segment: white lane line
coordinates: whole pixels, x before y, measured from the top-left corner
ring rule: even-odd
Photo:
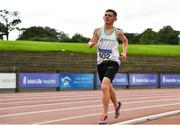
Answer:
[[[32,92],[18,93],[6,94],[4,93],[0,95],[3,96],[5,98],[9,98],[24,97],[28,97],[26,98],[34,96],[39,97],[37,96],[42,97],[40,96],[44,97],[43,96],[55,95],[62,96],[71,94],[70,95],[78,94],[79,95],[83,94],[87,94],[88,96],[89,92],[98,93],[96,94],[101,93],[101,90],[97,90],[93,91],[93,90],[91,91],[82,91],[78,92],[80,91],[76,92],[68,91],[62,92],[64,91],[56,92],[38,92],[30,93]],[[148,89],[142,89],[144,90],[139,90],[138,89],[138,93],[142,92],[146,94],[164,94],[171,92],[173,95],[172,90],[172,89],[161,89],[157,91],[158,90],[154,89],[148,90],[148,93],[145,91],[143,91]],[[116,91],[118,95],[119,94],[127,94],[125,93],[129,91],[129,90],[125,90],[121,89],[123,90],[118,90]],[[175,91],[179,91],[179,89],[173,89],[173,90],[174,94],[178,94],[179,93]],[[137,92],[136,90],[131,90],[133,92]],[[154,92],[155,91],[157,92]]]
[[[59,111],[70,110],[74,110],[84,108],[89,108],[102,106],[100,103],[99,105],[95,105],[85,106],[81,106],[68,108],[54,109],[44,110],[36,111],[28,112],[16,113],[4,115],[1,115],[0,118],[7,117],[17,116],[24,115],[35,114],[39,113],[54,112]],[[149,101],[138,101],[130,102],[126,102],[123,104],[128,104],[141,103],[148,102],[152,102],[152,100],[147,100]],[[165,99],[169,101],[170,100],[176,100],[180,98],[177,98],[173,99]],[[163,99],[162,100],[160,99],[154,101],[162,101]],[[112,105],[111,103],[110,105]]]
[[[60,97],[55,100],[50,98],[51,99],[46,98],[48,99],[42,100],[43,101],[49,101],[47,102],[56,101],[75,101],[73,100],[77,101],[78,99],[82,100],[83,98],[78,96],[77,98],[62,98]],[[156,98],[163,97],[167,97],[170,95],[168,94],[166,95],[151,95],[151,97],[138,96],[134,96],[130,97],[120,96],[120,98],[124,98],[128,99],[140,97],[143,99],[144,98]],[[13,104],[25,103],[29,102],[27,103],[33,102],[31,103],[36,102],[37,102],[37,100],[28,100],[26,101],[22,101],[14,102],[16,101],[12,102],[0,102],[0,106],[2,104],[10,104],[8,103]],[[85,97],[85,99],[98,99],[102,97],[99,97],[95,96],[91,97],[90,95],[90,98]],[[178,96],[178,94],[175,95]],[[40,99],[38,101],[41,101]]]
[[[44,95],[46,96],[40,96],[36,97],[38,96],[32,97],[33,96],[29,97],[14,98],[10,98],[12,99],[7,98],[3,98],[1,99],[2,103],[4,101],[11,101],[16,100],[16,101],[24,99],[30,100],[28,99],[45,99],[49,100],[47,99],[61,98],[77,98],[77,95],[69,95],[61,96],[63,95],[53,97],[55,96],[53,95],[48,95],[50,96]],[[93,95],[89,95],[91,94],[85,95],[84,94],[82,95],[78,94],[78,97],[96,97]]]
[[[56,109],[48,110],[34,111],[31,112],[17,113],[5,115],[1,115],[0,118],[7,117],[17,116],[24,115],[34,114],[41,113],[54,112],[58,111],[71,110],[80,109],[85,108],[89,108],[101,106],[102,105],[92,105],[88,106],[84,106],[76,107],[68,108]]]
[[[180,114],[180,110],[176,110],[174,111],[167,112],[163,113],[160,113],[155,115],[151,115],[147,116],[134,119],[125,121],[123,122],[112,124],[115,125],[123,125],[127,124],[125,125],[130,124],[134,124],[147,121],[153,120],[165,117],[175,115]]]
[[[1,95],[5,97],[11,97],[9,98],[14,97],[22,97],[27,96],[25,97],[32,96],[40,96],[55,95],[61,95],[59,96],[63,95],[61,96],[66,95],[82,94],[81,93],[85,94],[89,94],[89,92],[97,93],[101,92],[97,90],[91,90],[83,91],[85,90],[81,91],[56,91],[42,92],[43,91],[35,92],[26,92],[14,93],[8,94],[2,93]]]
[[[86,101],[82,101],[74,102],[76,101],[72,102],[63,102],[48,104],[40,104],[32,105],[20,106],[10,107],[0,108],[0,110],[14,109],[23,108],[37,107],[47,106],[54,105],[58,105],[71,104],[76,104],[81,103],[90,102],[90,100]],[[102,100],[97,99],[95,100],[91,100],[91,102],[99,102]]]
[[[74,101],[78,101],[76,100],[80,101],[86,99],[92,99],[92,100],[96,99],[100,99],[102,97],[97,97],[96,95],[96,97],[82,98],[77,97],[79,98],[66,98],[60,99],[62,98],[57,99],[53,99],[41,100],[36,100],[28,101],[14,102],[8,102],[0,103],[0,105],[3,104],[10,104],[8,103],[12,104],[16,104],[27,103],[35,103],[33,102],[37,103],[37,101],[43,103],[44,102],[48,103],[46,102],[51,103],[59,101],[58,102],[64,101],[68,101],[69,103]]]
[[[25,95],[21,97],[16,97],[10,98],[1,96],[1,102],[6,102],[7,101],[12,102],[16,101],[20,102],[20,101],[25,99],[25,100],[29,101],[27,100],[38,99],[36,100],[41,99],[46,100],[50,99],[59,98],[70,98],[85,97],[93,97],[96,95],[88,94],[73,94],[67,95],[69,94],[64,95],[60,95],[56,94],[57,95],[52,94],[54,95],[48,94],[50,95],[38,96],[34,95],[32,96],[28,96],[28,97]]]
[[[58,119],[46,121],[32,124],[33,125],[50,124],[48,123],[58,122],[65,121],[69,120],[82,118],[87,117],[98,115],[101,113],[94,113],[96,114],[83,115],[81,116],[69,117],[61,119]],[[126,109],[120,111],[122,112],[129,111],[138,110],[152,108],[164,107],[169,106],[179,105],[180,103],[174,103],[172,104],[168,104],[151,106],[142,107],[134,108]],[[115,112],[113,111],[111,111],[107,113],[109,113],[110,114]]]
[[[8,102],[2,102],[5,101],[16,101],[24,99],[28,101],[29,100],[33,99],[33,100],[37,99],[46,100],[52,99],[65,98],[77,98],[77,95],[73,96],[55,96],[55,97],[51,95],[49,95],[47,99],[47,95],[46,97],[35,97],[29,98],[27,97],[21,98],[7,99],[8,98],[4,99],[1,99],[1,103],[10,103]],[[94,95],[86,95],[82,94],[84,95],[78,95],[78,97],[94,97]]]
[[[48,99],[48,98],[44,100],[39,100],[41,99],[37,100],[26,101],[12,102],[1,102],[0,104],[10,104],[8,103],[13,104],[25,103],[29,102],[27,103],[33,102],[42,101],[46,101],[50,102],[53,101],[51,102],[56,101],[72,101],[80,99],[81,101],[83,98],[82,97],[72,98],[62,98],[62,100],[60,96],[59,98],[55,99],[57,100],[53,99]],[[93,99],[96,98],[102,98],[100,97],[96,97],[98,96],[94,97],[89,97],[84,99]]]
[[[10,98],[1,96],[2,98],[1,97],[1,102],[6,101],[11,101],[15,100],[16,101],[24,99],[28,100],[31,99],[46,99],[49,100],[47,99],[62,98],[76,98],[77,96],[78,95],[78,97],[94,97],[94,95],[89,95],[91,94],[83,95],[85,94],[82,95],[78,94],[76,95],[71,96],[73,95],[59,95],[55,94],[57,95],[53,94],[54,95],[50,94],[49,95],[39,96],[33,95],[36,97],[29,96],[31,97],[22,96],[24,97]],[[154,95],[160,96],[158,95],[170,95],[168,94],[155,93],[151,94],[151,95],[155,96]],[[143,96],[141,95],[137,94],[139,95],[133,95],[129,97],[126,96],[126,98],[130,98],[136,96]],[[172,95],[177,95],[180,93],[175,93]]]
[[[10,107],[0,108],[1,112],[2,110],[13,109],[24,108],[39,107],[37,106],[41,107],[43,106],[58,105],[73,104],[83,103],[88,102],[99,102],[102,100],[98,99],[94,99],[92,100],[80,101],[66,102],[55,103],[47,104],[40,104],[32,105],[18,106]],[[166,101],[180,99],[180,96],[165,96],[169,99],[160,99],[148,100],[138,101],[134,101],[130,102],[132,101],[125,103],[128,104],[138,103],[149,102],[164,101]],[[141,99],[143,98],[132,98],[131,100],[137,99]],[[151,97],[144,97],[143,99],[148,99]],[[120,96],[119,98],[118,96],[119,100],[121,100]],[[174,98],[175,97],[177,98]]]

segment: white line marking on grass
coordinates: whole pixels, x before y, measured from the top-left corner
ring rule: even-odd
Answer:
[[[92,116],[98,115],[101,113],[96,113],[94,114],[85,115],[81,116],[69,117],[61,119],[57,119],[48,121],[41,122],[32,124],[33,125],[38,125],[45,124],[49,123],[58,122],[69,120],[82,118]],[[171,104],[167,104],[161,105],[149,106],[143,107],[133,108],[121,110],[121,112],[129,111],[136,110],[144,109],[151,108],[163,107],[168,106],[179,105],[180,103],[175,103]],[[109,113],[110,114],[115,112],[113,111],[111,111],[107,113]]]
[[[130,124],[134,124],[147,121],[153,120],[165,117],[179,114],[180,112],[180,110],[174,110],[176,111],[172,111],[158,114],[154,115],[147,116],[134,119],[125,121],[123,122],[112,124],[115,125],[121,125]]]

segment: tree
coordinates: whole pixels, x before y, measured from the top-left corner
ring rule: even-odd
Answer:
[[[61,32],[60,31],[58,35],[59,41],[64,42],[71,42],[71,38],[69,38],[68,34],[67,34],[62,31]]]
[[[5,29],[6,29],[4,25],[4,23],[3,25],[0,21],[0,39],[3,39],[3,35],[5,35]]]
[[[82,35],[78,33],[77,33],[73,36],[72,37],[72,42],[77,42],[81,43],[82,42],[87,43],[90,39],[91,38],[87,38]]]
[[[158,35],[158,41],[159,43],[168,44],[178,44],[179,40],[178,36],[180,33],[179,31],[175,31],[171,26],[167,26],[163,27],[163,28],[159,30]]]
[[[59,41],[58,35],[60,34],[54,29],[49,27],[39,27],[33,26],[29,28],[26,28],[22,29],[23,31],[19,36],[18,40],[26,40],[41,41]]]
[[[124,33],[127,38],[129,43],[132,44],[136,44],[139,40],[139,34],[135,33]]]
[[[144,44],[156,44],[157,42],[157,33],[155,32],[150,28],[146,29],[143,33],[140,34],[139,43]]]
[[[18,29],[17,25],[20,23],[21,23],[21,21],[19,17],[19,12],[17,11],[12,12],[5,10],[0,10],[0,23],[3,24],[4,27],[3,32],[4,36],[5,34],[7,41],[9,38],[9,33],[15,29]],[[1,30],[0,32],[2,32]]]

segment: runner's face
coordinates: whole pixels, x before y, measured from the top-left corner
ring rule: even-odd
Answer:
[[[117,18],[116,17],[112,12],[105,12],[105,14],[103,18],[105,22],[105,24],[113,24],[114,22],[114,20],[115,22]]]

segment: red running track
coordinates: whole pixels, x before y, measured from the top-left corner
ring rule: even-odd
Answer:
[[[31,124],[35,125],[46,124],[97,124],[99,120],[99,116],[102,108],[101,99],[102,94],[100,90],[92,91],[70,91],[48,92],[40,92],[12,93],[0,94],[0,124]],[[114,108],[111,102],[109,106],[108,123],[111,124],[118,123],[147,116],[179,110],[180,110],[180,89],[131,89],[127,90],[121,89],[116,90],[118,98],[122,103],[121,113],[119,118],[115,119],[113,118],[114,112]],[[180,117],[175,119],[175,124],[180,124]],[[151,124],[154,122],[152,120]]]

